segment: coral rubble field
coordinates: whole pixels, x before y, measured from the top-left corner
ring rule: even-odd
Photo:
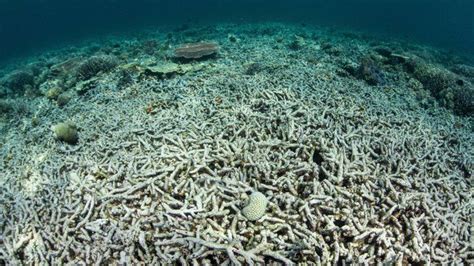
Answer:
[[[398,40],[383,40],[360,33],[293,24],[236,24],[155,29],[132,36],[110,37],[52,51],[0,69],[0,264],[168,264],[175,263],[248,265],[266,263],[287,264],[386,263],[390,264],[435,263],[473,264],[474,260],[473,240],[474,66],[469,59],[430,47]]]

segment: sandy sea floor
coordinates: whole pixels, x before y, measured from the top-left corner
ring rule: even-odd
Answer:
[[[4,90],[0,106],[0,263],[13,264],[135,264],[238,264],[349,263],[443,263],[474,264],[473,237],[473,116],[459,90],[472,92],[473,68],[465,59],[433,48],[395,40],[385,41],[359,33],[297,25],[271,24],[225,25],[160,29],[129,37],[112,37],[45,53],[26,62],[2,70]],[[202,40],[213,41],[220,45],[219,54],[200,60],[186,61],[173,59],[173,49],[180,44]],[[268,201],[263,217],[254,222],[242,214],[250,193],[262,192]],[[77,127],[78,142],[74,145],[57,139],[51,128],[62,121]],[[99,65],[101,71],[85,66],[90,58],[100,55],[113,63]],[[13,78],[11,72],[26,71],[34,77],[25,86]],[[435,90],[437,78],[448,85]]]

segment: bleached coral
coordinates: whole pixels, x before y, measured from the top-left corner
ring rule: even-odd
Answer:
[[[242,213],[248,220],[253,221],[259,220],[265,213],[267,207],[268,201],[268,200],[264,194],[260,192],[253,192],[249,197],[247,205],[242,209]]]

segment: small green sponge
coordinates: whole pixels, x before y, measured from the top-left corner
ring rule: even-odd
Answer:
[[[249,197],[249,199],[246,207],[243,208],[242,213],[248,220],[253,221],[259,220],[265,213],[268,201],[268,200],[263,193],[259,192],[253,192]]]

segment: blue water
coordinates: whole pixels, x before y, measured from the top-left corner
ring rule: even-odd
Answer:
[[[93,1],[75,0],[0,0],[0,61],[67,43],[104,34],[137,31],[143,28],[163,25],[189,23],[187,24],[204,23],[268,21],[289,21],[360,30],[397,38],[403,38],[434,45],[446,49],[474,54],[474,1],[470,0],[336,0],[205,0],[198,1],[192,0],[97,0]]]

